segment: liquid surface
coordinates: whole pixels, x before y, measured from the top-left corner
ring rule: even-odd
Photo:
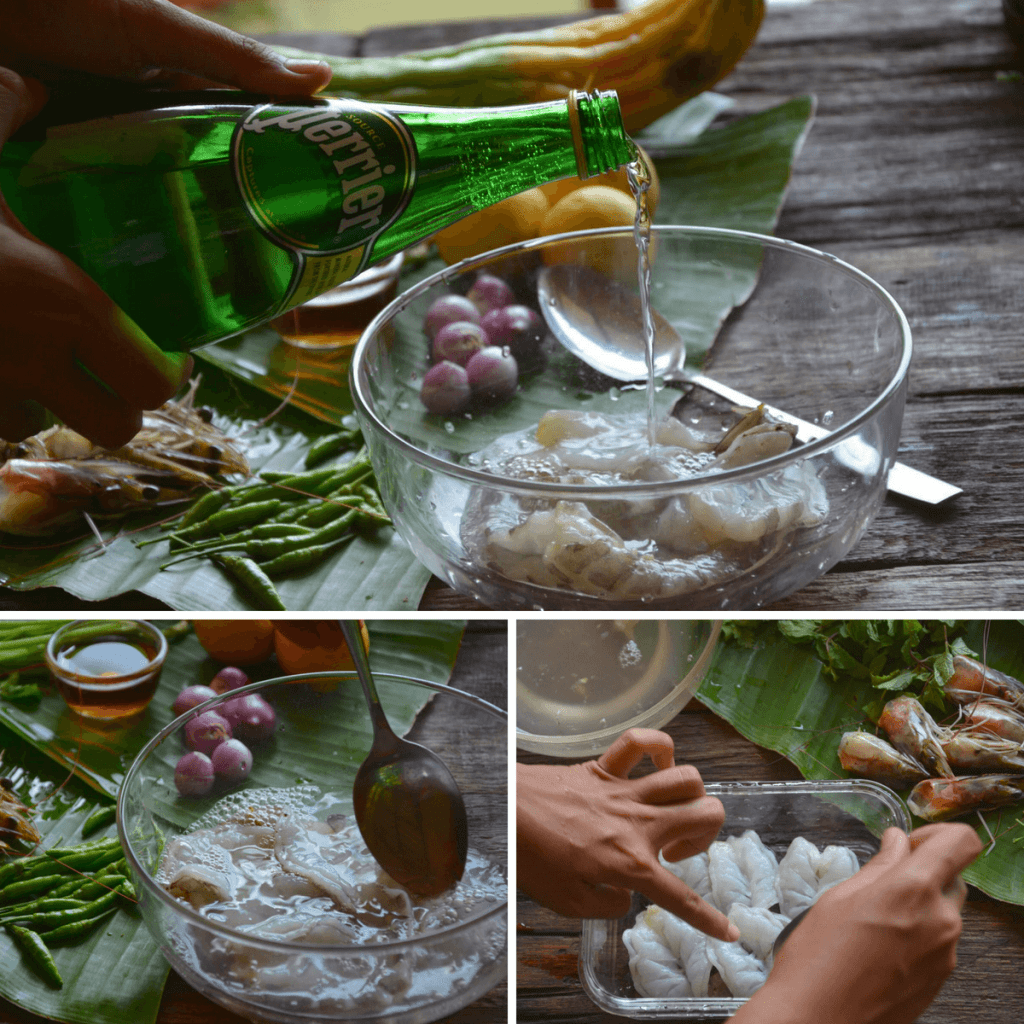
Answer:
[[[155,878],[173,895],[187,902],[204,917],[238,933],[237,944],[194,930],[180,937],[200,973],[214,972],[219,983],[253,1001],[288,996],[290,1006],[316,1005],[318,1011],[399,1008],[407,1001],[445,994],[468,983],[481,968],[483,956],[497,939],[491,923],[479,921],[508,898],[504,871],[471,849],[463,881],[434,900],[410,896],[379,868],[362,841],[353,818],[343,816],[311,817],[297,791],[247,790],[227,800],[186,833],[168,842]],[[270,954],[245,944],[245,937],[323,947],[324,954]],[[416,942],[406,951],[389,951],[385,945],[404,939]],[[331,952],[339,946],[364,948],[366,956]],[[483,932],[475,933],[471,923],[478,921]],[[470,927],[451,934],[460,923]]]
[[[615,727],[660,702],[687,676],[695,661],[701,627],[682,621],[580,619],[576,620],[523,620],[517,625],[517,728],[536,735],[569,735]]]
[[[146,673],[156,654],[156,647],[141,643],[127,643],[123,639],[101,638],[82,643],[72,644],[60,650],[56,658],[57,671],[53,674],[58,690],[71,710],[87,718],[109,721],[129,717],[141,712],[150,702],[160,679],[160,666]]]

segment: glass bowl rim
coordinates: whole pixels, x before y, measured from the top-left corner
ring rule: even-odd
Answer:
[[[680,480],[606,485],[567,484],[513,479],[454,463],[425,451],[395,433],[374,411],[369,396],[363,392],[360,377],[372,336],[389,320],[434,285],[448,282],[499,257],[532,251],[553,243],[578,240],[594,236],[632,235],[633,227],[600,228],[543,236],[504,246],[448,266],[402,292],[376,315],[360,336],[350,361],[349,386],[357,413],[369,419],[391,447],[398,449],[411,461],[446,476],[516,494],[541,497],[567,495],[572,500],[642,499],[674,496],[691,489],[754,479],[832,448],[854,434],[891,401],[907,378],[913,346],[909,320],[891,294],[869,275],[836,256],[793,241],[736,229],[673,224],[651,226],[655,234],[679,233],[748,242],[788,252],[828,266],[858,281],[893,315],[903,347],[899,364],[885,388],[868,406],[824,437],[806,442],[779,455],[744,466]]]
[[[706,623],[709,627],[709,634],[696,656],[696,661],[689,672],[657,703],[634,717],[646,717],[653,716],[676,699],[680,688],[690,676],[704,662],[710,663],[719,640],[724,620],[696,618],[691,621]],[[557,746],[561,743],[583,744],[596,744],[605,737],[612,738],[637,726],[624,723],[584,733],[558,735],[534,733],[519,728],[517,722],[516,731],[517,744],[520,739],[541,745]],[[563,757],[570,759],[583,755],[572,754],[562,755],[552,752],[544,752],[542,756]],[[705,663],[705,675],[710,665]],[[652,621],[663,621],[655,617]],[[532,749],[531,753],[542,753]]]
[[[108,622],[112,625],[127,624],[148,629],[158,644],[156,652],[142,668],[115,676],[102,677],[108,683],[133,681],[150,675],[164,664],[169,647],[168,642],[163,632],[149,620],[137,619],[77,619],[66,623],[52,633],[45,648],[44,655],[47,666],[51,673],[82,680],[102,678],[86,673],[76,672],[68,666],[62,666],[57,661],[56,640],[73,627],[89,625],[96,626]]]
[[[277,941],[244,934],[204,917],[192,907],[169,894],[139,862],[124,824],[126,794],[149,754],[192,716],[227,699],[262,690],[273,684],[335,679],[358,680],[356,671],[325,671],[275,677],[251,683],[209,699],[178,716],[156,734],[140,751],[126,773],[118,791],[116,824],[119,840],[129,865],[148,893],[173,912],[192,924],[234,942],[239,942],[276,954],[316,954],[321,956],[382,955],[419,947],[427,940],[454,935],[508,912],[508,898],[486,911],[449,929],[438,930],[410,938],[367,945],[320,944]],[[419,685],[437,693],[455,694],[507,724],[507,712],[481,697],[448,685],[398,673],[373,671],[375,680],[388,679]],[[508,863],[504,867],[507,888]]]

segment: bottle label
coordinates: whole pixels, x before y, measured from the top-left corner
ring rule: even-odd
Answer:
[[[385,109],[351,100],[324,99],[316,106],[265,105],[255,108],[236,126],[232,146],[235,177],[247,210],[271,241],[297,254],[299,268],[287,306],[303,301],[357,274],[370,260],[375,239],[397,220],[409,202],[415,181],[416,155],[414,140],[404,124]]]

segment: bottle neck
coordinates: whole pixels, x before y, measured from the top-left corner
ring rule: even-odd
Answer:
[[[595,176],[628,163],[634,158],[635,148],[625,132],[618,97],[615,91],[596,91],[589,93],[573,90],[567,100],[577,165],[578,176],[583,179]]]

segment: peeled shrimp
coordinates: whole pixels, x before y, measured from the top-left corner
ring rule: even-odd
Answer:
[[[902,753],[906,754],[925,767],[931,774],[949,777],[954,775],[942,746],[950,737],[950,730],[941,728],[914,697],[901,697],[890,701],[884,707],[879,723],[888,735],[894,747]]]
[[[196,488],[216,484],[215,474],[249,473],[247,462],[236,444],[211,423],[209,411],[193,408],[198,378],[183,398],[144,414],[142,428],[129,443],[116,450],[102,449],[65,426],[52,427],[15,445],[0,440],[0,530],[18,535],[35,536],[51,534],[79,520],[82,512],[97,514],[119,514],[184,498]]]

